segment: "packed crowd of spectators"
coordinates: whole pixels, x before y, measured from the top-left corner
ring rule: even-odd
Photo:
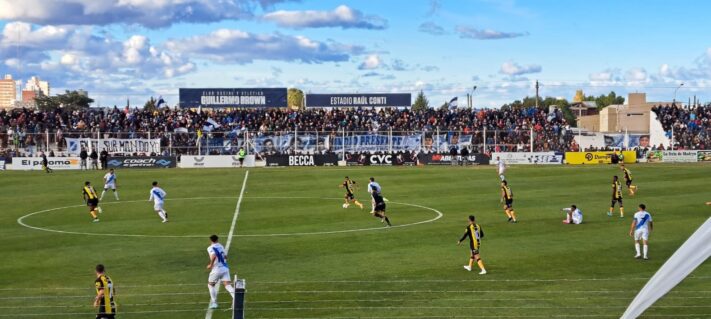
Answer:
[[[338,109],[313,109],[298,111],[279,109],[256,109],[210,110],[199,112],[195,110],[166,108],[154,111],[113,107],[69,111],[57,110],[48,112],[26,109],[0,110],[0,149],[34,147],[41,149],[48,144],[59,150],[65,147],[63,137],[137,138],[160,138],[162,146],[174,149],[179,153],[192,153],[201,139],[216,137],[243,141],[246,133],[251,137],[287,134],[297,131],[302,134],[334,135],[343,130],[365,134],[374,133],[389,133],[401,135],[424,133],[426,137],[434,134],[463,135],[473,135],[472,145],[488,145],[486,150],[480,149],[471,151],[528,151],[533,136],[534,151],[569,150],[576,148],[568,125],[559,110],[549,113],[547,109],[526,108],[513,110],[485,109],[478,110],[462,109],[453,111],[437,109],[418,111],[403,109],[368,109],[360,108]]]
[[[711,105],[703,106],[697,106],[689,108],[673,105],[657,106],[651,110],[656,114],[669,138],[673,137],[676,149],[697,150],[703,150],[711,147],[711,132],[709,128],[711,117]]]

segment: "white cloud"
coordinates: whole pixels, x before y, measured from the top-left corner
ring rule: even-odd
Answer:
[[[182,22],[195,23],[204,23],[238,19],[251,18],[256,7],[267,7],[281,0],[130,0],[0,0],[0,20],[19,21],[45,25],[98,25],[121,24],[136,24],[151,28],[159,28]]]
[[[530,35],[528,32],[506,32],[489,29],[480,29],[469,26],[460,25],[455,27],[455,32],[460,35],[458,36],[465,39],[486,40],[492,40],[514,38]]]
[[[359,65],[358,69],[363,70],[371,70],[379,68],[382,64],[382,62],[378,54],[372,54],[367,56],[363,62]]]
[[[345,5],[341,5],[331,11],[317,11],[313,10],[299,11],[290,11],[282,10],[268,13],[261,17],[265,20],[274,22],[280,26],[291,28],[309,28],[338,27],[344,29],[354,28],[363,29],[385,29],[387,26],[387,21],[380,17],[372,15],[366,15],[359,11],[351,8]]]
[[[628,82],[633,83],[638,83],[647,82],[649,79],[648,75],[645,69],[644,68],[636,67],[638,68],[633,68],[628,70],[625,74],[625,78]]]
[[[433,22],[429,21],[430,22],[423,22],[418,28],[419,32],[427,33],[433,35],[443,35],[447,33],[443,27]]]
[[[291,36],[278,33],[270,34],[255,34],[233,29],[219,29],[209,34],[193,36],[186,38],[169,40],[164,46],[172,51],[208,59],[215,62],[224,63],[249,63],[255,60],[272,60],[311,63],[333,62],[348,61],[353,54],[359,54],[363,51],[362,47],[341,44],[333,41],[321,42],[302,36]]]
[[[506,75],[511,76],[519,76],[527,74],[538,73],[542,71],[542,66],[534,64],[522,66],[517,63],[509,61],[502,64],[499,72]]]

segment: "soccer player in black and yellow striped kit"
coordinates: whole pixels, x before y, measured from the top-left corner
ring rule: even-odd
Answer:
[[[503,207],[505,212],[508,217],[509,222],[517,223],[516,215],[513,206],[513,194],[506,180],[501,181],[501,196],[504,203]]]
[[[631,171],[622,164],[620,167],[624,174],[625,181],[629,192],[630,196],[634,196],[637,190],[637,186],[633,185],[632,182],[633,182],[632,177]]]
[[[345,203],[345,207],[347,208],[350,204],[352,202],[357,205],[360,209],[364,208],[363,204],[358,201],[355,197],[354,192],[357,186],[356,187],[356,182],[352,180],[347,176],[346,175],[345,179],[340,186],[341,188],[345,188],[346,192],[345,197],[344,195]]]
[[[613,214],[615,203],[619,203],[620,213],[620,218],[624,218],[624,210],[622,192],[621,184],[620,184],[618,176],[614,175],[612,183],[612,196],[611,205],[608,214],[610,218]]]
[[[470,250],[471,254],[469,264],[464,266],[467,271],[471,271],[473,267],[474,262],[476,262],[481,270],[479,274],[483,275],[487,273],[482,260],[481,260],[479,251],[481,246],[481,240],[484,236],[484,232],[480,225],[477,224],[474,215],[470,215],[468,218],[468,224],[465,232],[456,245],[460,245],[465,239],[469,238]]]
[[[105,268],[103,264],[98,264],[95,269],[97,278],[95,280],[96,296],[94,300],[94,307],[97,308],[97,312],[96,319],[114,319],[116,314],[116,305],[114,299],[114,285],[110,277],[105,274]]]
[[[86,203],[89,208],[89,212],[93,219],[93,222],[99,222],[98,215],[101,211],[98,206],[99,202],[99,199],[94,189],[91,185],[89,181],[86,181],[84,186],[82,189],[82,196]]]

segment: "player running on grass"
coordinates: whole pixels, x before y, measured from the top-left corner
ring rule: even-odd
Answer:
[[[167,212],[163,208],[165,198],[167,193],[158,186],[158,181],[153,181],[152,186],[150,193],[149,201],[154,200],[154,208],[155,212],[159,215],[163,223],[168,222],[168,216]]]
[[[619,202],[620,214],[620,218],[624,218],[624,210],[622,193],[622,189],[617,175],[613,176],[612,189],[612,196],[611,205],[608,213],[606,214],[610,217],[612,217],[614,209],[615,204]]]
[[[651,215],[646,210],[646,206],[643,204],[639,204],[638,211],[634,215],[632,223],[630,227],[629,235],[634,238],[636,254],[635,258],[639,259],[640,257],[646,260],[648,259],[648,239],[649,235],[653,229],[653,224]],[[640,241],[643,245],[642,255],[640,252]]]
[[[115,174],[114,169],[110,169],[108,173],[105,174],[103,178],[104,180],[104,186],[103,190],[99,199],[102,200],[105,194],[109,188],[113,191],[115,199],[118,201],[119,200],[119,196],[117,190],[116,184],[117,182],[117,178]]]
[[[513,194],[506,180],[501,181],[501,200],[504,204],[503,208],[505,212],[508,217],[508,221],[513,223],[517,223],[516,215],[513,206]]]
[[[392,225],[389,219],[386,215],[386,199],[382,195],[382,189],[372,176],[371,176],[368,190],[371,194],[372,200],[372,208],[371,212],[375,218],[381,218],[381,222],[385,222],[389,228]]]
[[[226,259],[227,256],[224,248],[218,241],[218,235],[211,235],[210,238],[211,244],[207,249],[210,260],[206,268],[211,271],[208,278],[208,287],[210,295],[210,301],[209,308],[214,309],[218,308],[217,297],[218,292],[216,285],[220,280],[223,283],[225,288],[234,299],[234,288],[231,283],[230,272]]]
[[[89,181],[86,181],[84,186],[82,189],[82,196],[84,200],[89,208],[89,212],[93,219],[93,222],[99,222],[98,213],[101,213],[101,209],[98,207],[99,203],[99,199],[94,189],[91,185]]]
[[[352,180],[346,175],[344,182],[339,186],[346,189],[346,193],[344,197],[345,202],[344,207],[347,208],[351,202],[357,205],[360,209],[364,209],[364,205],[357,200],[355,198],[354,192],[357,188],[356,182]]]
[[[627,168],[622,163],[620,167],[622,171],[623,171],[625,180],[630,196],[634,196],[637,190],[637,186],[633,185],[632,182],[633,182],[632,177],[631,171]]]
[[[505,180],[505,176],[506,166],[505,161],[501,159],[497,156],[496,160],[497,162],[498,174],[500,178],[501,182]]]
[[[468,225],[463,235],[457,243],[458,246],[467,238],[469,238],[470,250],[471,255],[468,265],[462,266],[468,271],[472,271],[473,265],[475,261],[481,270],[479,274],[482,275],[486,274],[487,272],[481,259],[479,249],[480,251],[481,240],[484,236],[484,232],[480,225],[477,224],[474,215],[470,215],[468,218]]]

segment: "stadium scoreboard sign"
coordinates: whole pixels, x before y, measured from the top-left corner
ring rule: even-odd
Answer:
[[[256,108],[264,108],[268,107],[279,108],[287,108],[287,88],[179,88],[179,106],[185,108],[208,107],[216,108],[220,107],[224,108],[231,107]]]
[[[411,93],[370,93],[368,94],[306,94],[306,106],[309,107],[411,107]]]

